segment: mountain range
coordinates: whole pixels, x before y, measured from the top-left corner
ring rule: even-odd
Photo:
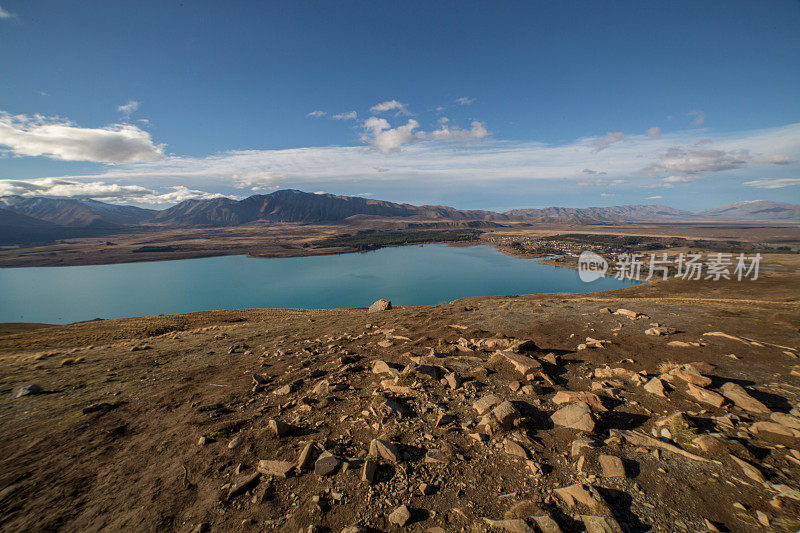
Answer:
[[[257,222],[266,223],[330,223],[368,220],[372,218],[402,218],[414,220],[435,220],[447,222],[492,222],[611,223],[634,222],[711,222],[716,221],[757,222],[800,222],[800,205],[766,201],[748,201],[696,212],[681,210],[661,205],[637,205],[579,208],[550,207],[539,209],[517,209],[502,213],[480,210],[461,210],[445,206],[419,206],[355,197],[310,193],[288,189],[265,195],[256,195],[240,200],[225,198],[202,200],[187,200],[167,209],[157,210],[111,204],[89,199],[69,199],[11,196],[0,197],[0,244],[18,244],[84,236],[98,236],[115,232],[157,227],[213,227],[234,226]]]

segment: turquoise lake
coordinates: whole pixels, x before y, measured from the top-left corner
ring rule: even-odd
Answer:
[[[61,324],[98,318],[115,318],[179,313],[203,310],[244,308],[335,308],[365,306],[380,298],[390,299],[394,305],[427,305],[450,301],[461,297],[559,292],[591,292],[631,286],[637,282],[604,278],[588,283],[581,282],[575,270],[539,264],[535,260],[510,257],[489,246],[451,247],[441,243],[422,246],[393,247],[362,253],[294,258],[267,259],[235,256],[91,266],[12,268],[0,269],[0,322],[39,322]]]

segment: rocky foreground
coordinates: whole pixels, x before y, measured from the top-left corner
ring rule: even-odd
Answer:
[[[248,310],[94,322],[1,335],[0,528],[6,531],[50,530],[203,531],[589,531],[796,531],[800,526],[800,365],[798,356],[800,312],[795,294],[772,297],[771,286],[757,298],[655,298],[649,286],[589,296],[551,295],[463,300],[432,307],[306,311]]]

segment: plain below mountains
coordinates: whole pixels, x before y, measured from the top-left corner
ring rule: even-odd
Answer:
[[[461,210],[444,206],[419,206],[355,197],[310,193],[294,190],[282,190],[266,195],[256,195],[240,200],[221,198],[205,200],[187,200],[165,210],[144,209],[139,207],[110,204],[90,199],[68,199],[10,196],[0,197],[0,244],[22,244],[68,238],[98,236],[114,233],[161,227],[222,227],[256,223],[300,223],[311,224],[369,220],[373,218],[402,218],[414,220],[429,220],[467,224],[512,222],[589,223],[660,222],[707,222],[720,221],[751,222],[800,222],[800,206],[786,203],[763,201],[742,202],[695,213],[658,205],[643,205],[577,208],[550,207],[539,209],[518,209],[502,213],[478,210]]]

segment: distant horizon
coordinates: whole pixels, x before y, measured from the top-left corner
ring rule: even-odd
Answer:
[[[448,204],[438,204],[428,203],[410,204],[406,202],[400,202],[389,199],[347,195],[321,191],[304,191],[299,189],[287,188],[268,192],[256,193],[242,197],[228,196],[219,196],[215,198],[200,199],[192,198],[164,206],[138,205],[132,202],[126,203],[116,203],[88,197],[63,197],[40,195],[34,196],[0,195],[0,199],[13,196],[25,199],[44,198],[56,200],[89,200],[111,205],[136,207],[160,211],[168,209],[189,200],[202,200],[225,199],[240,201],[255,196],[264,196],[283,191],[296,191],[307,194],[328,195],[352,198],[362,198],[366,200],[371,200],[418,206],[430,206],[449,207],[464,211],[471,210],[487,211],[502,214],[515,210],[556,208],[573,209],[582,209],[624,207],[666,207],[672,209],[694,213],[709,209],[713,209],[748,203],[766,202],[790,205],[800,207],[800,203],[784,202],[779,202],[772,200],[756,199],[711,206],[702,210],[692,210],[680,208],[661,203],[623,204],[590,205],[582,206],[548,204],[544,205],[524,205],[516,207],[505,208],[501,210],[489,208],[476,208],[464,209]]]

